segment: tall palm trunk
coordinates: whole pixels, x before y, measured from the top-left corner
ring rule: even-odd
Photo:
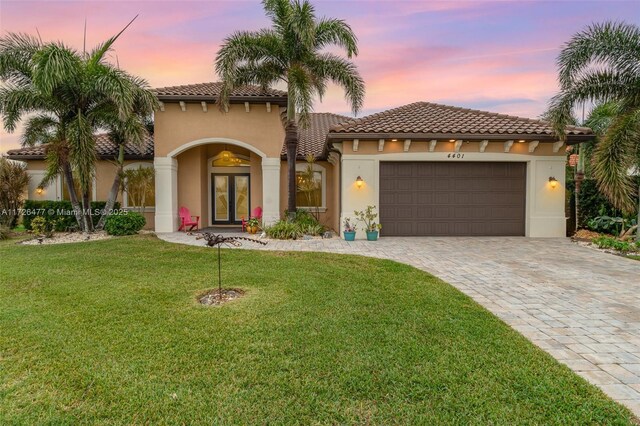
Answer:
[[[71,204],[78,226],[80,230],[86,230],[83,219],[82,211],[77,195],[75,188],[72,171],[70,166],[68,162],[64,161],[62,164],[63,173],[67,186]]]
[[[84,191],[83,194],[83,216],[84,228],[85,232],[93,232],[93,224],[91,216],[91,207],[90,202],[89,191]]]
[[[296,208],[296,162],[298,141],[297,128],[297,124],[292,120],[288,120],[285,129],[285,142],[287,153],[288,181],[288,201],[287,208],[289,217],[291,218],[295,216]]]
[[[296,209],[296,166],[298,139],[297,124],[295,114],[295,107],[293,103],[293,98],[290,94],[288,97],[287,114],[287,120],[285,126],[285,143],[287,154],[288,178],[288,200],[287,207],[289,219],[295,217]]]
[[[120,187],[124,164],[124,145],[120,143],[117,164],[117,169],[114,178],[104,210],[97,225],[95,229],[99,231],[103,229],[107,218],[113,208],[115,204]]]

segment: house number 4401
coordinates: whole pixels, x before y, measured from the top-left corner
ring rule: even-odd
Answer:
[[[448,158],[452,158],[459,159],[464,158],[464,153],[449,153],[447,157]]]

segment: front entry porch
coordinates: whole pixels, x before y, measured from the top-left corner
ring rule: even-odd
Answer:
[[[179,226],[178,211],[180,207],[187,207],[193,216],[200,216],[201,227],[240,226],[243,218],[248,220],[251,210],[259,206],[263,208],[263,222],[268,225],[280,219],[280,158],[270,158],[248,144],[227,139],[208,139],[204,142],[188,144],[165,157],[155,157],[154,162],[156,173],[156,232],[175,232]]]

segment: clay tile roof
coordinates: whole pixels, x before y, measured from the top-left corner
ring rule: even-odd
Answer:
[[[153,89],[159,100],[177,100],[183,98],[191,98],[214,99],[218,97],[221,91],[222,83],[218,82],[210,82],[206,83],[174,86]],[[237,87],[230,95],[231,99],[236,98],[250,99],[251,98],[279,98],[286,99],[288,92],[274,89],[268,89],[264,92],[261,87],[252,85]]]
[[[153,159],[154,155],[154,144],[152,136],[147,135],[144,139],[143,143],[140,147],[134,146],[125,146],[125,159]],[[46,145],[38,145],[40,146],[28,147],[11,150],[7,152],[8,157],[15,160],[44,158],[46,149]],[[116,145],[111,140],[107,134],[98,134],[96,137],[96,152],[98,157],[107,158],[113,158],[118,154]]]
[[[490,135],[507,135],[512,134],[553,137],[553,130],[549,124],[543,121],[471,109],[461,108],[426,102],[417,102],[360,118],[349,120],[331,127],[330,132],[335,133],[397,133],[414,134],[418,133],[429,134],[467,134]],[[591,129],[583,127],[569,126],[567,130],[567,135],[592,135]]]
[[[331,113],[311,113],[309,125],[306,129],[299,128],[298,132],[299,140],[297,154],[297,158],[305,158],[310,154],[320,158],[325,152],[327,137],[330,128],[333,126],[350,119],[349,117]],[[282,156],[286,158],[286,146],[283,145],[282,152]]]

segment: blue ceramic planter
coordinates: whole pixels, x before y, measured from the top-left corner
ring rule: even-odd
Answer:
[[[369,241],[377,241],[379,232],[377,231],[367,231],[366,233],[368,242]]]
[[[347,241],[354,241],[355,239],[356,232],[355,231],[351,232],[346,232],[345,230],[344,235],[344,239]]]

